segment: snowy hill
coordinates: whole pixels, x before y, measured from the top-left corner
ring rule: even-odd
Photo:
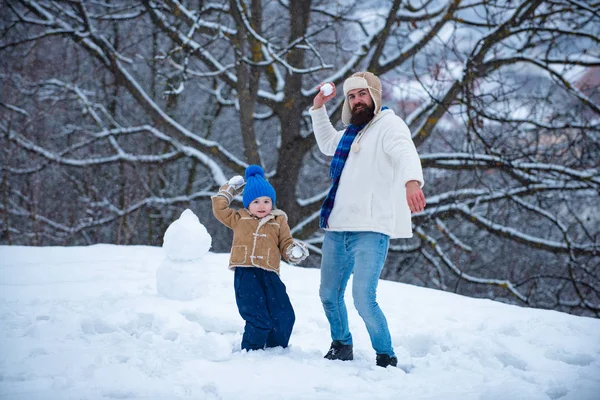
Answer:
[[[246,353],[238,351],[244,324],[235,307],[232,272],[226,269],[228,254],[206,254],[197,270],[203,281],[199,297],[188,301],[172,300],[157,294],[156,272],[164,257],[163,248],[99,245],[87,247],[57,248],[0,247],[0,398],[5,399],[291,399],[433,399],[454,400],[547,399],[600,400],[600,320],[573,316],[562,313],[523,308],[395,283],[381,281],[378,300],[387,316],[401,368],[376,368],[367,333],[348,296],[350,320],[355,343],[355,362],[328,361],[322,358],[330,343],[329,328],[318,297],[319,271],[282,265],[282,275],[297,315],[290,348]]]

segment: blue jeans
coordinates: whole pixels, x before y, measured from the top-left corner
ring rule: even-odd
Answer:
[[[289,342],[295,320],[295,314],[284,284],[277,273],[259,268],[249,267],[235,267],[234,286],[237,306],[240,314],[246,322],[241,345],[242,349],[253,350],[280,346],[286,348]]]
[[[332,340],[337,340],[344,344],[352,344],[352,338],[348,324],[348,317],[344,297],[346,286],[351,274],[354,273],[352,292],[356,309],[363,320],[370,336],[372,346],[377,354],[386,354],[394,356],[390,333],[386,319],[376,300],[376,291],[380,274],[383,268],[389,246],[389,235],[373,232],[344,232],[326,231],[322,251],[320,295],[324,310],[330,325]]]

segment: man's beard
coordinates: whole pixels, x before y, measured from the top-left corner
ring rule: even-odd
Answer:
[[[374,116],[374,105],[370,106],[370,107],[362,103],[355,106],[351,113],[350,123],[354,125],[364,125],[371,121]],[[364,106],[360,110],[356,110],[359,105]]]

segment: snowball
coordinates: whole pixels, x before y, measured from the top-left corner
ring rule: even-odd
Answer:
[[[238,186],[244,183],[244,179],[242,176],[238,175],[236,175],[229,180],[228,183],[233,186]]]
[[[212,239],[205,227],[199,222],[198,218],[191,210],[187,209],[181,214],[180,218],[175,221],[169,226],[164,235],[163,247],[166,257],[171,260],[182,261],[193,260],[197,260],[203,257],[210,250]]]
[[[292,255],[294,258],[298,258],[302,257],[303,254],[302,250],[298,247],[294,247],[292,250]]]
[[[329,83],[325,83],[321,88],[320,90],[323,92],[324,96],[328,96],[332,94],[333,92],[333,86]]]

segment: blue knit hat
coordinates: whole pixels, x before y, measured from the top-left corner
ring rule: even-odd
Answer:
[[[259,165],[250,165],[245,172],[246,186],[245,184],[243,195],[243,204],[246,209],[252,201],[259,197],[266,196],[271,198],[273,205],[275,205],[276,199],[276,194],[274,189],[268,181],[264,179],[264,171]]]

